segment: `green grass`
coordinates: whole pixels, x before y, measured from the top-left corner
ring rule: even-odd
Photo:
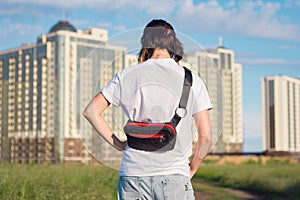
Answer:
[[[118,175],[118,171],[102,166],[66,165],[25,165],[3,164],[0,164],[0,199],[11,200],[65,200],[69,199],[76,200],[94,199],[113,200],[118,199],[116,194]],[[257,162],[251,162],[238,165],[232,164],[225,164],[219,165],[209,161],[204,163],[199,169],[193,179],[194,187],[195,191],[201,191],[210,195],[210,200],[217,199],[236,199],[233,195],[221,188],[223,187],[236,188],[259,193],[266,194],[274,199],[281,197],[283,199],[300,199],[300,164],[293,164],[286,162],[277,162],[275,160],[266,164],[262,164]],[[199,186],[198,182],[208,183],[213,186]]]
[[[52,165],[48,166],[40,165],[13,165],[8,164],[4,165],[0,165],[0,199],[11,200],[19,199],[21,200],[26,199],[35,200],[61,200],[65,200],[70,199],[75,200],[90,199],[88,200],[97,199],[101,199],[110,200],[117,199],[116,192],[118,172],[103,166],[73,166]]]
[[[268,195],[275,199],[279,198],[290,199],[300,199],[300,164],[293,164],[286,162],[272,161],[266,164],[256,163],[246,163],[238,165],[234,164],[230,164],[220,165],[208,163],[206,164],[204,163],[195,175],[194,180],[197,181],[206,182],[218,186],[228,187],[232,188],[241,189]]]

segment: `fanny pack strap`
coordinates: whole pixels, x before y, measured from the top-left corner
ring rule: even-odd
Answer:
[[[190,70],[185,67],[183,67],[185,71],[185,75],[182,92],[181,98],[178,106],[175,111],[175,115],[173,117],[171,121],[175,126],[177,126],[181,119],[181,118],[185,116],[187,112],[186,108],[190,91],[190,89],[192,85],[192,74]]]

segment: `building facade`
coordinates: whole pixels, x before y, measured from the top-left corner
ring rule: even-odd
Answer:
[[[100,139],[82,115],[84,107],[107,81],[111,78],[114,73],[125,67],[125,56],[126,48],[107,45],[108,35],[107,30],[93,28],[86,30],[77,30],[66,21],[60,21],[50,29],[49,33],[39,36],[36,44],[22,46],[18,48],[0,52],[0,87],[1,91],[0,102],[1,115],[0,121],[1,147],[0,145],[1,160],[8,160],[12,162],[82,162],[86,163],[102,155],[95,155],[98,150],[94,147],[101,148],[106,160],[111,158],[106,149],[110,149],[105,143],[101,143]],[[120,122],[124,118],[112,108],[104,115],[112,124]]]
[[[262,141],[263,147],[263,151],[270,152],[300,152],[300,79],[298,79],[286,76],[269,76],[261,79],[262,93],[262,110],[263,130]]]
[[[213,143],[215,144],[212,149],[212,153],[235,153],[243,151],[243,128],[242,105],[242,66],[234,61],[235,56],[232,50],[220,46],[215,49],[204,52],[195,52],[192,54],[188,55],[187,60],[191,65],[192,67],[204,81],[207,85],[213,106],[213,110],[210,112],[211,122],[211,126],[213,134]]]

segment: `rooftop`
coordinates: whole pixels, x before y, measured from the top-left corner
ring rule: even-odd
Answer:
[[[60,21],[59,21],[54,25],[53,25],[49,31],[49,33],[56,32],[60,30],[70,31],[73,32],[77,32],[76,28],[71,24],[68,21],[62,20]]]

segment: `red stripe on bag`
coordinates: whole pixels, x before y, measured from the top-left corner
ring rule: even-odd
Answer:
[[[130,136],[138,138],[156,138],[154,139],[160,138],[164,136],[164,134],[141,134],[129,133]]]
[[[146,123],[139,123],[141,122],[137,123],[131,122],[126,124],[128,125],[126,126],[139,126],[143,127],[147,126],[158,127],[158,126],[165,127],[171,129],[174,134],[175,136],[176,134],[176,130],[172,125],[168,124],[158,124],[152,123],[154,124]]]

